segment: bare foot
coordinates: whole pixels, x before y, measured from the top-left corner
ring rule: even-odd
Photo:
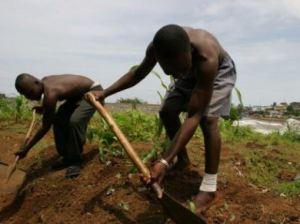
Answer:
[[[200,191],[193,199],[194,203],[195,201],[196,210],[196,214],[200,215],[202,212],[206,210],[216,202],[220,199],[220,193],[218,192],[206,192]]]

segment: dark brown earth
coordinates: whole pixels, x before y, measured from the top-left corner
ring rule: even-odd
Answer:
[[[22,187],[25,182],[26,173],[23,171],[18,169],[13,172],[9,178],[7,174],[9,172],[8,169],[9,165],[8,167],[6,164],[0,164],[0,211],[2,210],[1,209],[6,207],[12,203],[12,201],[14,201],[18,194],[19,189]]]
[[[128,160],[110,156],[106,157],[105,164],[98,161],[98,146],[94,144],[87,144],[84,152],[85,162],[82,173],[77,179],[69,180],[64,178],[64,170],[58,171],[52,171],[49,167],[52,162],[56,160],[57,156],[53,142],[53,138],[50,134],[30,152],[27,158],[21,161],[19,167],[27,171],[27,181],[14,204],[0,212],[0,224],[6,224],[10,223],[19,224],[28,223],[32,224],[45,223],[66,224],[70,223],[129,224],[133,223],[154,224],[172,223],[164,213],[160,205],[140,182],[136,174],[132,175],[127,174],[132,165]],[[209,223],[300,223],[300,199],[276,196],[269,192],[250,184],[245,178],[243,172],[243,160],[236,151],[230,149],[230,145],[225,144],[222,153],[222,164],[220,170],[219,189],[223,196],[217,203],[204,213]],[[166,178],[164,184],[166,190],[177,199],[184,202],[197,192],[203,169],[203,144],[198,140],[193,140],[189,147],[189,155],[192,160],[193,166],[190,170],[170,173]],[[12,162],[14,158],[13,151],[17,150],[26,132],[26,125],[4,122],[0,123],[0,161]],[[133,143],[134,148],[140,152],[151,149],[150,143]],[[280,178],[290,178],[290,174],[284,172]],[[249,142],[249,148],[254,146]]]

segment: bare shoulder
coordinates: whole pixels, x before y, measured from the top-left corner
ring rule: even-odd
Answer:
[[[44,91],[43,102],[43,106],[47,108],[48,107],[54,107],[56,105],[56,101],[57,103],[59,97],[58,90],[51,85],[47,85],[49,86],[44,86]]]
[[[189,27],[183,27],[187,33],[193,46],[197,49],[199,53],[204,56],[209,56],[209,55],[218,57],[223,51],[223,49],[216,37],[214,35],[207,31],[202,29],[196,29]]]
[[[157,59],[156,61],[155,51],[152,41],[147,47],[145,56],[142,62],[139,67],[144,69],[145,69],[147,74],[151,71],[148,72],[148,70],[150,70],[155,66]]]
[[[153,44],[154,43],[150,42],[147,47],[146,52],[146,56],[149,57],[155,57],[154,48]]]

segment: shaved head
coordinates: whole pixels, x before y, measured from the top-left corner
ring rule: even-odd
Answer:
[[[39,100],[43,91],[43,85],[40,80],[35,77],[32,75],[25,73],[21,73],[23,74],[18,75],[15,82],[15,87],[19,93],[25,95],[26,98],[33,100]]]
[[[177,25],[166,25],[157,31],[153,39],[153,45],[156,56],[158,62],[162,68],[165,74],[171,75],[175,78],[178,78],[188,74],[192,66],[192,48],[190,40],[188,35],[186,31],[181,27]]]
[[[185,30],[181,27],[177,25],[166,25],[158,30],[153,39],[153,44],[156,52],[163,57],[173,57],[178,55],[179,54],[188,52],[191,48],[191,46],[189,38]]]

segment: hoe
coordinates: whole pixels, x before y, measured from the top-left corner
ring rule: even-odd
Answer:
[[[180,203],[163,190],[158,183],[153,183],[151,187],[156,194],[157,198],[161,204],[165,211],[175,223],[180,224],[202,224],[207,222],[202,218],[195,214]],[[95,99],[93,95],[89,93],[88,96],[90,102],[96,109],[105,120],[113,131],[117,137],[119,141],[124,148],[129,157],[141,173],[146,177],[150,178],[150,172],[148,168],[143,163],[129,142],[126,138],[104,106],[99,102]]]

